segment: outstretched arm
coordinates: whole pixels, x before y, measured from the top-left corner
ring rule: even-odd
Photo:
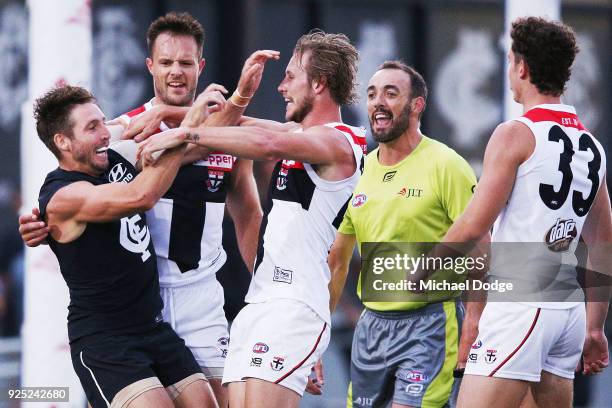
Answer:
[[[148,166],[129,183],[112,183],[95,186],[85,181],[76,182],[62,188],[55,193],[47,206],[46,213],[47,222],[52,235],[57,240],[61,242],[69,242],[79,236],[87,222],[105,222],[127,216],[150,209],[167,190],[170,186],[179,168],[184,151],[183,146],[167,151],[154,166]]]
[[[181,128],[175,129],[155,135],[149,139],[140,146],[139,153],[144,156],[145,160],[153,160],[152,154],[157,151],[187,142],[207,147],[214,150],[218,150],[241,157],[257,160],[287,159],[316,164],[350,163],[354,161],[351,147],[342,134],[336,130],[323,126],[315,126],[302,133],[290,133],[267,130],[257,127],[244,127],[225,127]]]

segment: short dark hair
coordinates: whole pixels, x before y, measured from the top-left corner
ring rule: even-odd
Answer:
[[[526,17],[515,20],[512,24],[511,32],[512,44],[511,48],[517,62],[524,60],[528,68],[531,83],[535,85],[540,93],[547,95],[560,96],[565,90],[566,84],[570,77],[572,64],[579,49],[576,44],[576,39],[573,30],[568,26],[556,21],[549,21],[540,17]]]
[[[155,41],[159,35],[166,32],[175,35],[183,35],[193,37],[196,42],[201,57],[202,54],[205,37],[204,27],[192,16],[186,12],[170,12],[152,22],[147,31],[147,44],[149,53],[151,56]]]
[[[305,68],[309,81],[318,80],[325,78],[333,100],[339,105],[353,104],[358,99],[355,91],[359,54],[346,35],[326,33],[319,29],[315,29],[299,38],[294,49],[294,54],[300,58],[310,50],[310,57]]]
[[[425,104],[421,113],[423,113],[427,103],[428,91],[427,86],[423,77],[417,70],[400,60],[387,60],[380,65],[377,70],[378,71],[385,69],[397,69],[405,72],[410,76],[411,90],[410,98],[423,97]]]
[[[49,91],[37,99],[34,104],[34,118],[36,122],[36,128],[40,139],[55,156],[59,159],[60,153],[53,139],[55,134],[59,133],[63,133],[71,137],[73,136],[72,128],[74,124],[70,119],[70,115],[74,107],[78,105],[95,102],[95,98],[87,89],[76,86],[64,85],[56,88]]]

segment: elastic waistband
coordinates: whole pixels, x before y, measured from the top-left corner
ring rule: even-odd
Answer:
[[[457,298],[441,302],[431,303],[418,309],[412,310],[390,311],[379,311],[366,308],[365,310],[365,314],[370,314],[377,317],[385,319],[394,320],[403,319],[435,313],[439,313],[443,312],[443,304],[450,303],[458,305],[462,302]]]

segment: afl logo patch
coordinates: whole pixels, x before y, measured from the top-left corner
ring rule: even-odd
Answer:
[[[252,351],[259,354],[266,353],[270,350],[269,349],[268,345],[262,342],[257,342],[253,347]]]
[[[359,194],[355,196],[354,197],[351,204],[352,204],[352,206],[356,208],[362,206],[367,200],[367,196],[364,194]]]

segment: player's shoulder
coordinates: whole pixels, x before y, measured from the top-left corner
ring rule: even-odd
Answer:
[[[532,135],[533,133],[527,124],[520,120],[516,119],[513,119],[500,123],[495,129],[491,137],[504,138],[520,138]]]
[[[120,117],[124,117],[126,116],[130,118],[132,118],[147,110],[146,104],[140,106],[125,113],[121,115],[120,116]]]
[[[501,123],[496,127],[491,136],[489,144],[493,143],[498,145],[502,148],[506,147],[507,148],[518,147],[522,146],[525,147],[533,145],[535,135],[528,125],[521,121],[513,119]]]

